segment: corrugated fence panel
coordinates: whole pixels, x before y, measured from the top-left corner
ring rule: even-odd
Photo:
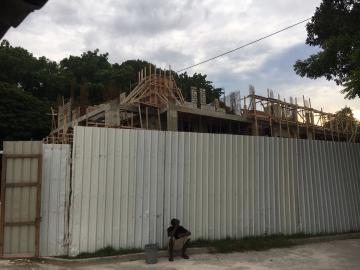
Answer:
[[[67,254],[66,244],[67,223],[67,217],[69,202],[70,167],[70,145],[61,144],[43,144],[43,167],[41,211],[40,238],[40,256],[57,256]]]
[[[242,237],[252,235],[283,233],[290,234],[298,232],[296,198],[297,198],[295,165],[296,146],[289,140],[270,138],[242,136],[167,132],[166,136],[165,177],[165,205],[170,207],[165,208],[164,221],[166,227],[173,216],[179,218],[186,227],[191,228],[193,238],[218,239],[229,237]],[[185,149],[178,146],[185,145]],[[182,208],[186,211],[178,211]]]
[[[75,131],[73,178],[73,199],[71,215],[71,255],[98,249],[108,245],[115,247],[142,247],[148,243],[156,242],[165,247],[167,241],[166,230],[171,218],[178,217],[184,226],[191,230],[193,239],[219,239],[228,237],[239,238],[252,235],[309,233],[342,232],[360,229],[360,200],[358,195],[360,191],[360,145],[356,144],[260,137],[193,133],[125,130],[77,127]]]
[[[300,231],[307,233],[326,233],[343,232],[359,230],[359,190],[360,178],[358,165],[360,154],[360,144],[339,143],[316,141],[297,141],[300,159],[298,179],[299,195],[299,202],[301,226]]]
[[[143,131],[112,129],[90,128],[76,127],[75,132],[75,139],[73,153],[73,169],[71,219],[71,233],[70,254],[74,255],[86,251],[92,252],[101,248],[108,246],[119,248],[141,247],[150,242],[162,242],[164,232],[163,223],[164,169],[164,146],[165,134],[152,131]]]
[[[7,159],[6,168],[2,168],[6,171],[5,179],[6,183],[2,188],[5,188],[5,214],[4,221],[5,225],[4,232],[4,256],[34,256],[36,244],[35,237],[36,204],[37,200],[37,186],[28,186],[29,183],[35,184],[38,182],[39,166],[39,162],[37,158],[23,157],[12,157]],[[4,155],[11,155],[15,154],[22,155],[42,155],[42,143],[38,141],[15,141],[13,142],[4,142]],[[20,186],[7,186],[16,184]],[[22,183],[26,186],[21,186]]]

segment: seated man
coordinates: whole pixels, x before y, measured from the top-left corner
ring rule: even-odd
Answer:
[[[180,226],[180,221],[175,218],[171,220],[171,225],[167,230],[169,238],[169,243],[168,247],[169,251],[169,261],[173,261],[174,260],[173,255],[173,250],[177,248],[181,248],[182,252],[182,258],[187,259],[190,257],[186,255],[186,249],[188,244],[190,240],[189,236],[192,234],[187,230],[184,227]]]

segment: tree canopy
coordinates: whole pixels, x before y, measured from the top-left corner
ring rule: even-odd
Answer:
[[[209,103],[213,101],[215,99],[219,99],[220,97],[223,93],[223,89],[221,88],[216,88],[214,87],[212,82],[207,80],[207,76],[206,74],[202,75],[201,73],[196,73],[192,75],[194,76],[189,76],[186,72],[179,75],[175,74],[175,76],[177,83],[178,87],[181,89],[185,99],[187,100],[191,100],[191,87],[194,86],[192,87],[202,88],[206,90],[206,102]]]
[[[329,121],[325,123],[325,127],[329,128],[333,128],[334,127],[339,130],[346,131],[351,131],[351,129],[357,133],[360,127],[360,124],[358,120],[354,117],[352,109],[349,107],[345,106],[334,114],[334,117],[329,120]]]
[[[50,127],[49,104],[40,100],[16,86],[1,82],[0,83],[0,143],[5,140],[18,140],[41,139],[49,133]]]
[[[0,93],[1,97],[0,108],[0,141],[14,139],[40,139],[47,135],[50,130],[51,123],[49,115],[51,106],[57,107],[58,97],[73,98],[75,103],[80,102],[82,89],[86,89],[86,96],[90,104],[99,104],[111,98],[118,97],[121,92],[128,92],[136,85],[138,78],[138,71],[150,65],[154,68],[154,64],[141,60],[129,60],[120,64],[109,62],[108,53],[102,53],[98,50],[84,52],[79,56],[70,56],[63,59],[58,63],[43,57],[35,57],[24,48],[11,46],[8,41],[4,40],[0,44]],[[186,99],[190,100],[190,85],[206,89],[207,101],[210,102],[221,95],[221,89],[213,86],[212,82],[207,80],[207,75],[194,73],[193,77],[185,73],[182,74],[173,74]]]
[[[342,91],[346,98],[352,99],[356,97],[360,97],[360,0],[323,0],[321,4],[317,9],[309,24],[307,24],[307,35],[306,44],[320,47],[321,51],[304,60],[299,60],[295,63],[294,68],[297,74],[303,77],[305,76],[313,79],[324,77],[328,80],[333,80],[339,85],[344,87]]]

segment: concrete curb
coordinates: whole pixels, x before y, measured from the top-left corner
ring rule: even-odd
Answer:
[[[38,259],[43,263],[45,263],[59,266],[63,266],[72,265],[72,266],[96,264],[101,264],[115,262],[124,262],[140,260],[144,260],[144,253],[135,253],[133,254],[129,254],[113,256],[81,259],[66,259],[51,257],[43,257]],[[203,248],[188,248],[188,254],[191,255],[201,254],[208,253],[213,253],[216,251],[210,247],[205,247]],[[164,257],[168,257],[168,252],[165,250],[158,250],[158,258]]]
[[[102,264],[114,262],[126,262],[140,260],[144,260],[144,253],[136,253],[132,254],[120,255],[115,256],[101,257],[82,259],[64,259],[52,257],[46,257],[38,258],[40,262],[60,266],[74,266],[96,264]],[[356,239],[360,239],[360,233],[352,233],[350,234],[345,234],[326,236],[313,237],[309,238],[290,239],[291,243],[295,245],[299,245],[316,243],[333,241],[337,240]],[[216,253],[216,249],[212,247],[204,247],[200,248],[188,248],[188,254],[191,255],[210,253]],[[165,257],[169,256],[166,250],[159,250],[158,254],[158,258]]]

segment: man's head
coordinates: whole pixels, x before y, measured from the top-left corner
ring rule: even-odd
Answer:
[[[179,220],[175,218],[174,217],[171,221],[171,225],[173,226],[177,226],[180,225],[180,220]]]

